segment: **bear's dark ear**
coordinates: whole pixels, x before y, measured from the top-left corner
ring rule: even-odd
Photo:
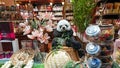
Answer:
[[[54,37],[61,37],[62,36],[61,32],[58,32],[55,28],[53,32]]]

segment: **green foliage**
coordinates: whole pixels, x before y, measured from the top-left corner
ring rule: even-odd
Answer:
[[[31,26],[33,29],[37,29],[38,27],[38,21],[36,20],[31,20],[30,23],[31,21]]]
[[[80,68],[80,64],[79,65],[75,66],[75,62],[74,61],[69,61],[68,63],[66,63],[66,65],[64,66],[64,68]],[[74,66],[75,66],[75,67]]]
[[[77,25],[79,29],[80,32],[84,32],[84,31],[90,22],[92,17],[91,13],[92,15],[92,10],[95,6],[94,0],[75,0],[72,2],[73,6],[74,17],[74,21],[75,25]]]
[[[62,36],[61,37],[61,38],[56,37],[55,39],[57,43],[57,46],[53,47],[52,46],[53,54],[53,55],[58,53],[56,52],[64,46],[62,45],[64,41],[71,39],[70,38],[70,37],[67,32],[63,32]],[[63,39],[64,39],[64,40],[63,41]],[[70,43],[70,42],[69,41],[69,43]]]
[[[0,63],[0,68],[3,64],[4,63]]]

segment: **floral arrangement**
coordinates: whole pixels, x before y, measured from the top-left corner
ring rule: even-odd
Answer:
[[[18,24],[21,25],[19,26],[23,28],[23,32],[25,32],[22,34],[27,35],[27,37],[31,39],[35,39],[39,41],[40,41],[40,43],[48,44],[49,41],[47,41],[51,38],[50,37],[48,33],[52,32],[55,26],[52,22],[53,17],[54,19],[54,14],[53,16],[52,12],[48,12],[44,13],[40,13],[36,14],[38,15],[34,14],[33,20],[28,21],[30,22],[26,21],[23,23]]]

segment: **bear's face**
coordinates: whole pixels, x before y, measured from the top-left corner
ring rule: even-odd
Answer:
[[[71,26],[69,22],[66,20],[60,20],[57,25],[57,31],[61,32],[66,31],[67,31],[71,30]]]

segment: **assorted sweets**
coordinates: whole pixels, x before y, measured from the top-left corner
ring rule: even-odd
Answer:
[[[102,43],[108,41],[112,41],[114,38],[114,27],[111,23],[110,25],[99,25],[101,26],[95,25],[91,25],[87,28],[85,32],[86,32],[87,38],[90,40],[88,41],[93,41],[98,43]]]
[[[114,26],[110,24],[109,25],[103,24],[105,25],[94,25],[92,24],[88,26],[85,32],[86,34],[87,39],[88,37],[88,42],[89,42],[86,46],[86,50],[89,55],[86,57],[88,57],[87,61],[89,61],[90,58],[91,60],[91,62],[87,63],[87,64],[89,68],[94,68],[91,66],[95,66],[91,64],[93,63],[92,62],[95,64],[95,62],[93,62],[93,60],[96,60],[96,65],[97,64],[99,64],[97,68],[105,68],[109,66],[110,66],[110,68],[111,68],[112,63],[113,63],[111,56],[113,52],[114,48],[113,50],[114,46],[113,47],[114,32]],[[97,61],[98,61],[100,62],[97,63]]]

